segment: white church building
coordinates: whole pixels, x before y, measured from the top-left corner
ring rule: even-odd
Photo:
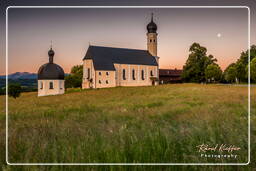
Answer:
[[[150,22],[147,26],[147,50],[120,48],[97,46],[89,46],[89,47],[83,60],[83,73],[82,88],[100,88],[122,86],[144,86],[157,85],[159,78],[159,58],[157,55],[157,26],[153,20],[153,14]]]

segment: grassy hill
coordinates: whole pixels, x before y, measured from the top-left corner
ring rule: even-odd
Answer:
[[[93,90],[72,90],[63,95],[43,97],[38,98],[36,92],[24,93],[17,99],[9,98],[9,162],[18,163],[28,162],[33,163],[39,162],[46,163],[58,162],[79,163],[132,163],[136,162],[145,163],[164,163],[225,162],[234,163],[247,162],[247,118],[248,104],[247,87],[239,86],[186,84],[173,84],[150,87],[122,87]],[[238,155],[237,159],[225,158],[208,158],[200,157],[197,146],[201,144],[213,145],[220,144],[234,145],[242,149],[232,153]],[[0,137],[4,137],[5,133],[5,114],[3,109],[0,114]],[[0,145],[1,156],[0,163],[5,163],[5,141],[1,138]],[[255,123],[256,100],[252,100],[251,121]],[[72,167],[58,166],[48,166],[48,170],[54,169],[72,170]],[[36,170],[42,167],[36,166],[28,168],[15,167],[21,169]],[[255,128],[252,128],[252,140],[255,140]],[[112,166],[111,169],[121,170],[122,166]],[[256,95],[255,86],[252,90],[252,97]],[[5,96],[0,96],[3,107]],[[255,143],[252,142],[252,149],[255,154]],[[219,169],[221,168],[208,166],[208,169]],[[234,167],[226,166],[226,169],[234,170]],[[195,169],[195,167],[189,166],[184,169]],[[6,170],[14,166],[3,166]],[[82,167],[77,167],[77,170],[82,170]],[[256,166],[251,164],[250,169]],[[157,168],[151,165],[151,169]],[[126,167],[127,171],[132,167]],[[164,170],[168,167],[160,167]],[[146,167],[137,167],[137,169]],[[248,166],[243,168],[248,169]]]

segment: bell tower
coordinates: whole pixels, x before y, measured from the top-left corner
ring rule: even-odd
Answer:
[[[158,35],[156,31],[157,31],[157,25],[154,23],[153,18],[153,12],[151,15],[151,21],[147,26],[147,49],[152,56],[157,56],[157,35]]]

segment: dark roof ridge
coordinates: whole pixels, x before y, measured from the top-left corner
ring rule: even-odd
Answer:
[[[94,47],[105,48],[109,48],[120,49],[133,50],[143,51],[147,51],[149,50],[143,49],[138,49],[130,48],[118,47],[104,46],[93,45],[89,45],[89,47]]]

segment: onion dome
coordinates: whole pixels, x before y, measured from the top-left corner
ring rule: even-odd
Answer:
[[[157,25],[154,23],[153,18],[153,13],[151,14],[152,16],[151,17],[151,21],[147,26],[148,33],[156,33],[157,29]]]
[[[63,69],[58,65],[54,63],[53,62],[53,58],[55,53],[54,52],[51,47],[51,49],[48,51],[49,61],[49,62],[41,66],[38,71],[38,80],[64,80],[64,76],[65,76]]]

